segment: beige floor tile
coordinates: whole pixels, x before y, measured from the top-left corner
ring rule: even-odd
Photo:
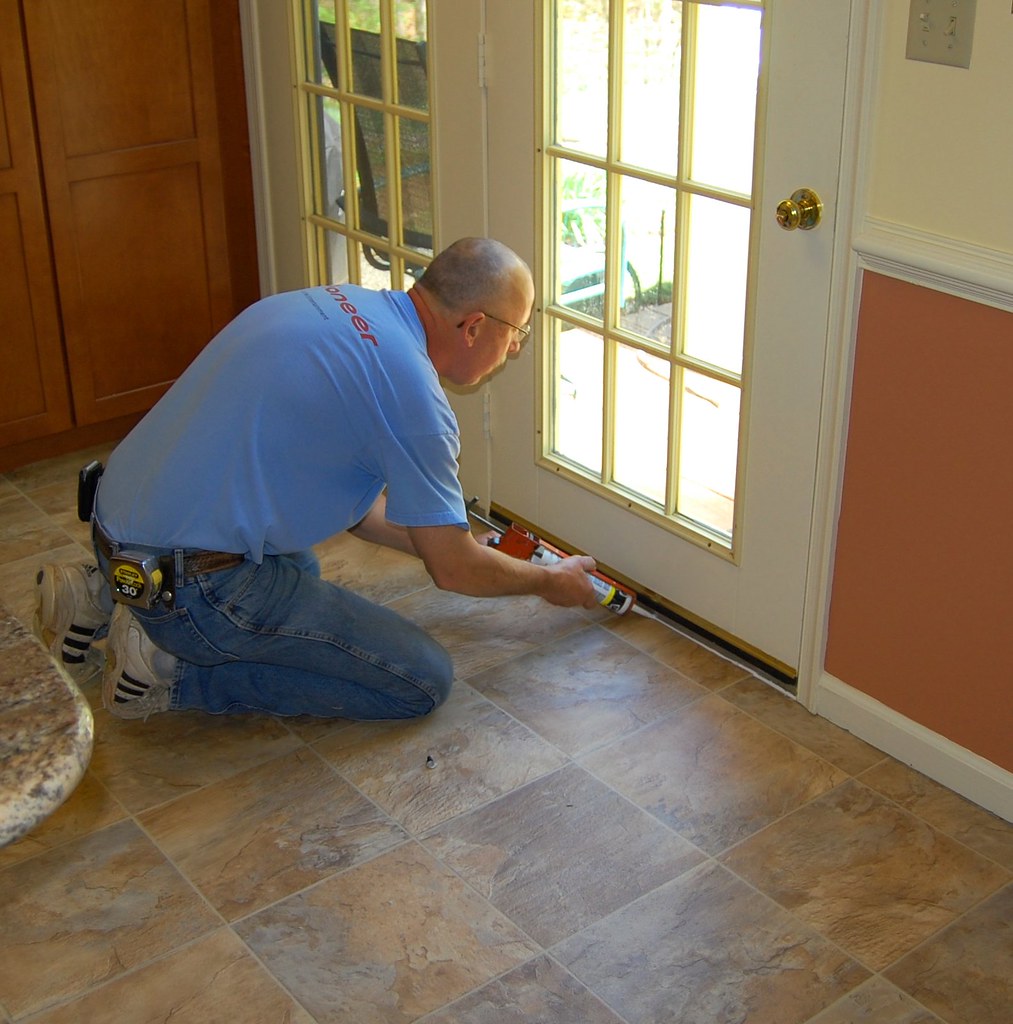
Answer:
[[[468,683],[571,756],[621,737],[708,693],[705,689],[679,673],[639,651],[598,626],[587,626],[535,651],[472,677]]]
[[[127,816],[123,808],[89,770],[66,801],[38,826],[16,842],[0,850],[0,868],[37,855],[69,841],[94,832]]]
[[[713,694],[630,736],[580,759],[588,769],[712,855],[741,840],[843,781],[846,774]]]
[[[144,1024],[166,1021],[181,1024],[313,1024],[313,1020],[254,959],[239,940],[227,930],[223,929],[167,957],[98,989],[76,1001],[32,1019],[32,1024]]]
[[[553,948],[551,953],[630,1024],[745,1022],[752,1024],[801,1024],[863,981],[868,973],[841,950],[713,862],[706,863]]]
[[[704,859],[698,850],[576,766],[569,766],[464,817],[457,818],[425,838],[423,844],[542,945],[551,945],[678,875]]]
[[[77,493],[78,485],[76,472],[48,483],[38,482],[24,493],[30,493],[31,502],[50,518],[63,522],[72,519],[77,523]],[[87,528],[87,524],[81,524]]]
[[[887,977],[951,1024],[1008,1024],[1013,1018],[1013,883],[1010,883],[916,950],[887,972]]]
[[[39,461],[5,473],[6,479],[20,491],[29,492],[52,485],[72,481],[75,488],[79,470],[93,459],[106,462],[109,454],[115,446],[115,442],[106,442],[65,455]],[[74,495],[74,505],[76,508],[76,489]]]
[[[90,551],[92,546],[90,523],[81,522],[77,515],[76,503],[77,499],[77,482],[75,477],[70,480],[40,488],[31,492],[31,501],[45,512],[51,521],[62,529],[78,543]]]
[[[0,875],[5,904],[0,919],[0,988],[5,1006],[14,1018],[79,994],[213,930],[220,922],[188,884],[131,821],[124,821],[4,870]]]
[[[721,858],[726,865],[875,970],[879,972],[1008,880],[1010,874],[853,780],[736,847]]]
[[[909,767],[890,758],[861,775],[861,781],[976,851],[1013,871],[1013,825],[956,794]]]
[[[306,744],[312,744],[341,730],[357,725],[353,720],[337,719],[325,719],[314,716],[306,715],[304,716],[287,716],[281,719],[286,726]]]
[[[537,598],[517,597],[478,599],[432,589],[390,603],[392,608],[424,628],[448,649],[453,657],[457,679],[467,679],[479,672],[518,657],[586,625],[588,620],[577,610],[553,607]]]
[[[425,1018],[424,1024],[542,1024],[624,1024],[602,1002],[551,959],[540,957],[524,964],[443,1010]]]
[[[880,977],[875,977],[850,993],[833,1006],[814,1017],[808,1024],[944,1024],[936,1016]]]
[[[466,685],[458,683],[447,703],[431,716],[406,722],[358,723],[315,744],[315,749],[355,786],[415,836],[456,816],[468,812],[560,767],[565,761],[564,756]]]
[[[386,850],[406,838],[402,830],[344,781],[311,750],[301,749],[233,776],[139,816],[139,821],[159,846],[228,921],[243,916],[294,893],[327,876]]]
[[[608,627],[628,642],[660,661],[678,670],[695,682],[713,691],[749,675],[748,671],[737,664],[716,654],[688,637],[665,624],[633,613],[619,618],[613,617],[607,621]]]
[[[95,743],[90,768],[126,808],[135,813],[179,797],[299,747],[302,741],[276,719],[259,715],[215,716],[194,711],[159,714],[146,721],[117,719],[95,705],[93,689],[84,689],[95,709]]]
[[[19,494],[0,499],[0,562],[10,562],[38,555],[43,552],[66,545],[74,539],[47,517],[40,515],[40,511],[31,501]]]
[[[236,929],[271,972],[321,1024],[407,1024],[482,985],[533,956],[538,949],[504,917],[413,842],[345,872],[238,923]]]
[[[383,604],[427,588],[433,589],[433,584],[421,561],[409,555],[363,541],[347,534],[341,534],[317,546],[316,551],[321,563],[321,576],[351,590],[372,601]]]
[[[827,720],[812,714],[796,701],[754,677],[749,677],[722,689],[721,696],[777,731],[787,736],[849,774],[856,774],[882,761],[887,755]]]

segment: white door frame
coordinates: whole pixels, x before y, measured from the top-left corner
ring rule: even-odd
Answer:
[[[837,224],[827,329],[828,335],[817,452],[813,515],[803,615],[797,698],[809,711],[815,711],[823,678],[833,576],[836,533],[842,491],[855,340],[860,294],[860,268],[853,244],[863,203],[875,81],[878,26],[873,24],[871,0],[850,0],[851,14],[843,125],[842,162],[837,202]]]

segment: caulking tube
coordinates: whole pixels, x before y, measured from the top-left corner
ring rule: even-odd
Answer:
[[[536,564],[545,566],[557,563],[566,556],[554,549],[530,532],[514,524],[504,531],[496,524],[476,513],[473,508],[479,499],[475,496],[468,504],[468,512],[474,518],[497,533],[488,543],[509,555]],[[633,592],[621,588],[601,573],[593,571],[588,574],[600,605],[620,615],[625,614],[635,606],[636,597]]]
[[[621,616],[630,610],[634,603],[633,595],[620,590],[611,582],[601,575],[591,572],[589,577],[598,599],[598,603]],[[532,563],[540,565],[551,565],[561,561],[563,557],[540,544],[529,559]]]

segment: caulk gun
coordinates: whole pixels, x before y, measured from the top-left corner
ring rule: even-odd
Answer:
[[[504,529],[474,512],[473,507],[478,499],[474,497],[468,504],[468,512],[472,517],[498,534],[487,542],[505,554],[539,565],[549,565],[557,563],[568,556],[563,552],[515,523]],[[636,593],[597,570],[588,573],[600,605],[620,615],[624,615],[633,608],[636,602]]]

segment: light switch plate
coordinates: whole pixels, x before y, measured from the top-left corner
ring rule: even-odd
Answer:
[[[976,6],[976,0],[911,0],[909,18],[906,57],[910,59],[967,68],[970,64]]]

